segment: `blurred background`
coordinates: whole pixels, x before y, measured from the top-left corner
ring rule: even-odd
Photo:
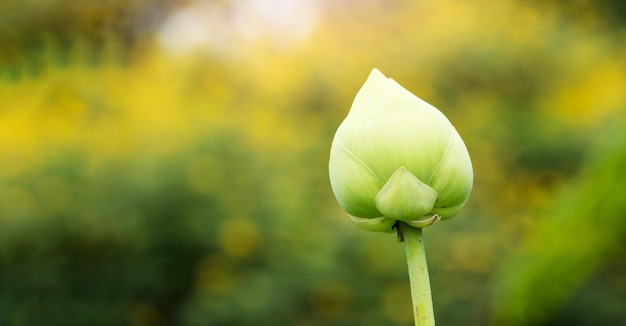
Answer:
[[[626,325],[626,127],[626,7],[622,1],[505,0],[501,1],[265,0],[5,0],[0,3],[0,325],[411,325],[413,320],[404,250],[393,234],[368,233],[353,226],[334,199],[328,182],[327,163],[332,136],[371,69],[375,67],[445,113],[464,139],[474,163],[475,187],[466,208],[455,218],[424,230],[437,322],[442,325]]]

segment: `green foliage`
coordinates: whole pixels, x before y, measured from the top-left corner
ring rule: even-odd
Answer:
[[[623,271],[623,266],[613,266],[614,262],[620,260],[626,252],[626,226],[623,222],[626,206],[619,189],[626,183],[624,174],[620,172],[626,164],[626,130],[621,125],[612,127],[601,139],[604,143],[600,144],[583,171],[551,205],[538,213],[542,218],[537,220],[520,250],[502,265],[499,277],[500,283],[496,287],[497,295],[494,300],[499,323],[533,325],[550,320],[555,311],[565,309],[560,317],[571,321],[578,320],[577,324],[593,324],[597,322],[621,325],[626,318],[626,314],[620,307],[626,306],[626,299],[619,295],[623,289],[623,277],[609,271],[616,268]],[[597,282],[615,284],[617,289],[603,286]],[[595,304],[590,303],[589,296],[601,299]],[[535,298],[541,298],[541,305],[537,305]],[[598,275],[603,275],[600,279],[594,280]]]
[[[83,1],[67,0],[5,0],[0,3],[0,43],[4,49],[0,53],[0,71],[9,71],[14,74],[24,72],[15,70],[16,66],[27,66],[30,73],[39,74],[44,65],[51,63],[41,56],[49,51],[52,43],[57,50],[54,54],[60,64],[72,62],[72,58],[65,55],[78,45],[94,50],[89,52],[94,63],[101,62],[100,53],[106,53],[112,37],[123,48],[129,50],[143,43],[144,39],[167,13],[185,1],[143,0],[115,0],[99,1],[87,0]]]
[[[286,323],[306,316],[314,323],[363,321],[366,316],[341,317],[341,312],[347,308],[358,285],[347,282],[351,276],[333,261],[354,261],[353,241],[344,238],[335,230],[344,228],[331,219],[319,219],[325,214],[316,189],[306,175],[313,171],[315,180],[324,178],[324,166],[315,160],[302,160],[308,153],[296,152],[276,161],[268,161],[267,155],[256,151],[234,136],[212,134],[189,152],[178,153],[176,157],[146,156],[134,162],[104,161],[94,171],[89,168],[89,157],[82,153],[59,153],[57,159],[44,164],[37,173],[10,179],[4,182],[0,261],[0,323],[23,325],[40,324],[50,319],[70,325],[99,324],[122,324],[137,319],[139,324],[150,324],[151,317],[161,324],[254,323]],[[292,159],[300,162],[289,170],[282,169],[282,159]],[[383,283],[366,276],[368,268],[364,267],[360,272],[365,274],[359,282]],[[292,190],[286,195],[273,194],[275,185]],[[303,176],[292,182],[309,187],[294,187],[284,181],[293,176]],[[64,204],[49,195],[60,197],[71,196]],[[32,201],[23,208],[24,197]],[[375,296],[375,289],[368,289],[370,297]],[[20,212],[20,208],[33,209],[29,212]],[[240,312],[234,315],[231,306]],[[320,248],[321,241],[329,242]]]

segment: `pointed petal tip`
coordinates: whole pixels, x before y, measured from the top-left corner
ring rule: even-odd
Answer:
[[[381,71],[376,68],[373,68],[370,73],[367,79],[369,80],[372,79],[380,80],[384,80],[388,79]]]

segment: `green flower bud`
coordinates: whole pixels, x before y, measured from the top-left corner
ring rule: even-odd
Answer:
[[[396,221],[403,221],[415,227],[425,227],[441,219],[447,219],[456,215],[466,203],[472,188],[473,176],[471,161],[466,147],[458,133],[445,116],[437,109],[409,92],[392,79],[387,78],[375,68],[358,93],[346,118],[338,128],[332,143],[329,166],[331,186],[339,203],[348,213],[352,221],[361,228],[371,231],[391,232]]]

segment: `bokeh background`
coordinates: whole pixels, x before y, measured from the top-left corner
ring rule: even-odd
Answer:
[[[445,113],[463,137],[473,159],[476,183],[470,200],[461,215],[424,230],[437,322],[442,325],[626,325],[626,42],[626,6],[620,1],[505,0],[501,1],[212,0],[5,0],[0,3],[0,325],[411,325],[412,317],[404,251],[393,235],[370,233],[354,227],[334,199],[328,183],[327,162],[332,137],[370,71],[374,66]]]

